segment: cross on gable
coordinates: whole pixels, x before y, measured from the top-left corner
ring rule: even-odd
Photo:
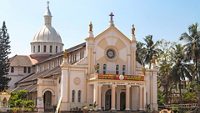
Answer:
[[[113,16],[115,15],[111,12],[110,16],[109,14],[110,18],[110,21],[113,21]]]

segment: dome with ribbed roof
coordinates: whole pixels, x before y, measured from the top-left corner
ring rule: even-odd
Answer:
[[[46,55],[55,54],[62,51],[63,47],[63,45],[61,37],[54,28],[55,27],[52,27],[51,23],[52,17],[49,7],[49,2],[47,2],[47,8],[44,15],[44,24],[41,30],[37,33],[35,35],[31,43],[31,55],[33,56],[37,56]]]
[[[37,33],[36,34],[33,39],[32,42],[53,42],[62,43],[62,40],[60,36],[53,27],[48,25],[44,25],[41,30]]]

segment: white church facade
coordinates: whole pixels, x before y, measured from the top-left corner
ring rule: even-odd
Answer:
[[[148,104],[153,109],[157,110],[157,68],[143,70],[145,69],[136,61],[136,46],[135,27],[132,28],[132,37],[127,37],[115,27],[113,19],[113,14],[110,15],[110,26],[96,36],[94,36],[92,22],[89,26],[89,34],[83,43],[67,49],[63,53],[63,43],[60,35],[56,31],[51,24],[52,16],[48,5],[44,17],[44,24],[42,28],[34,37],[31,43],[31,55],[17,55],[11,58],[11,63],[9,75],[14,80],[11,80],[10,85],[13,91],[24,89],[29,91],[29,98],[34,100],[37,110],[42,112],[45,111],[50,111],[56,108],[60,111],[70,111],[76,109],[80,109],[84,106],[88,106],[95,103],[97,110],[123,110],[121,111],[129,110],[133,111],[140,110],[144,110]],[[15,76],[22,76],[20,78]]]

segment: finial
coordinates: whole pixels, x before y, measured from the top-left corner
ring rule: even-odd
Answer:
[[[44,15],[48,16],[52,16],[49,8],[49,3],[51,2],[47,1],[47,7],[46,11]]]
[[[111,12],[110,16],[109,14],[110,18],[110,25],[113,26],[114,26],[113,16],[114,16],[113,12]]]
[[[89,27],[89,31],[92,32],[93,31],[93,27],[92,22],[90,22]]]
[[[51,27],[51,20],[52,16],[49,8],[49,3],[51,2],[47,1],[47,5],[45,13],[44,12],[45,25],[50,25]]]
[[[67,50],[65,48],[64,55],[65,60],[67,57]]]
[[[135,28],[133,23],[132,28],[132,35],[135,35]]]
[[[51,2],[47,1],[47,8],[49,8],[49,3]]]

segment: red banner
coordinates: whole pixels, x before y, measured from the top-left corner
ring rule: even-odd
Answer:
[[[133,75],[121,75],[122,76],[123,76],[123,79],[121,79],[122,80],[126,80],[139,81],[144,81],[144,76]],[[120,75],[105,74],[106,75],[98,75],[98,79],[105,79],[116,80],[120,80]]]

